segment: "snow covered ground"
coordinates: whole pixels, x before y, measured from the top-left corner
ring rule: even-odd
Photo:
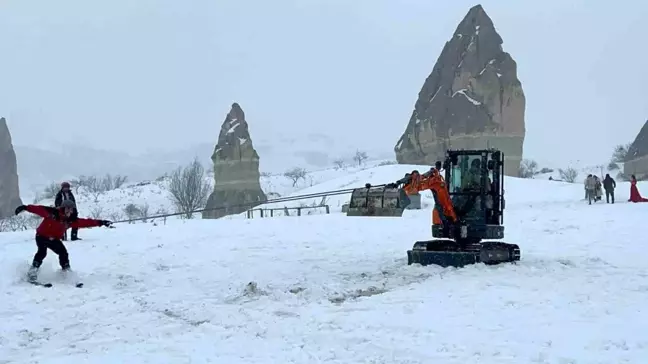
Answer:
[[[406,211],[402,218],[353,218],[339,214],[264,219],[176,220],[161,224],[118,225],[117,229],[93,228],[82,232],[83,241],[67,243],[73,268],[87,286],[78,289],[59,278],[56,256],[50,252],[42,268],[41,277],[54,283],[54,288],[35,287],[20,281],[35,251],[32,232],[0,233],[0,363],[429,363],[644,363],[648,355],[648,338],[645,333],[648,322],[648,263],[645,258],[645,238],[636,230],[648,219],[648,204],[626,204],[629,186],[619,183],[617,205],[585,204],[581,184],[507,178],[506,241],[520,244],[523,256],[518,265],[474,266],[459,269],[406,265],[406,252],[415,240],[430,238],[430,210]],[[409,166],[386,166],[349,175],[317,187],[320,191],[338,188],[347,183],[384,183],[400,177]],[[641,191],[648,194],[648,186],[641,184]]]

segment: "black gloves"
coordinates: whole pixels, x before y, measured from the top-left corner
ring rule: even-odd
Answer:
[[[15,215],[17,215],[26,210],[26,206],[25,205],[22,205],[18,206],[15,210]]]
[[[108,220],[99,220],[99,224],[100,222],[101,226],[110,227],[112,224],[112,222]]]

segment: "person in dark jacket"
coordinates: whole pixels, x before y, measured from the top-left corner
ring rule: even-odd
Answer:
[[[33,259],[32,266],[29,271],[28,275],[28,279],[33,282],[37,279],[38,270],[47,254],[47,249],[51,250],[58,255],[60,265],[63,271],[69,271],[70,265],[68,253],[66,248],[62,241],[63,236],[68,227],[81,228],[87,228],[103,226],[108,227],[113,223],[107,220],[101,220],[73,217],[73,213],[76,207],[74,203],[70,200],[64,200],[58,208],[39,205],[21,205],[15,209],[15,214],[17,215],[24,211],[40,216],[43,220],[37,228],[35,239],[37,247],[37,251]]]
[[[612,200],[613,205],[615,200],[614,195],[614,189],[616,188],[616,184],[615,179],[611,178],[609,174],[606,174],[605,178],[603,181],[603,185],[606,195],[606,199],[607,203],[610,203],[610,196]]]
[[[55,204],[54,202],[55,207],[60,207],[63,201],[70,200],[76,205],[76,201],[74,196],[71,191],[71,187],[69,182],[64,182],[61,184],[61,188],[55,197]],[[73,227],[71,233],[71,241],[82,240],[78,236],[78,228]],[[75,206],[74,211],[72,216],[73,218],[78,217],[78,211]],[[62,240],[65,241],[67,240],[67,231],[64,235]]]

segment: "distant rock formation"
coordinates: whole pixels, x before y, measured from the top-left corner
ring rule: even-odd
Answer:
[[[505,175],[517,176],[522,156],[525,133],[525,98],[521,84],[517,77],[517,65],[508,53],[504,52],[501,46],[503,42],[490,19],[481,6],[477,5],[472,8],[458,26],[451,40],[447,42],[433,69],[420,92],[408,125],[395,147],[397,161],[402,164],[422,164],[433,165],[435,161],[442,160],[447,149],[467,149],[498,148],[505,154]]]
[[[648,176],[648,119],[628,149],[628,152],[623,167],[625,176],[629,177],[634,174],[639,179],[646,179]]]
[[[13,216],[15,208],[22,204],[19,189],[19,181],[17,169],[17,161],[12,142],[12,139],[5,118],[0,118],[0,206],[0,218]]]
[[[214,165],[214,173],[215,183],[214,190],[208,200],[206,209],[228,206],[228,208],[202,212],[203,218],[219,218],[224,216],[243,212],[266,201],[267,197],[262,190],[260,184],[259,156],[253,146],[244,113],[239,104],[234,103],[221,128],[219,138],[212,157]]]

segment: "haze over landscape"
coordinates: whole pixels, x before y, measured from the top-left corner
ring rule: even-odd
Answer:
[[[105,3],[26,1],[4,1],[0,13],[0,43],[5,51],[0,59],[0,69],[4,70],[0,90],[0,115],[6,116],[17,151],[20,172],[27,179],[53,179],[97,169],[114,173],[136,173],[146,164],[153,169],[149,178],[170,168],[164,162],[184,162],[197,155],[208,165],[222,121],[232,102],[239,102],[246,111],[250,131],[260,152],[262,170],[281,171],[300,163],[312,168],[328,166],[332,159],[361,149],[375,158],[393,159],[393,149],[410,115],[419,89],[456,25],[474,3],[458,1],[441,5],[424,1],[287,1],[191,2],[118,0]],[[648,5],[638,2],[607,3],[578,1],[530,3],[483,1],[484,6],[504,40],[504,49],[514,57],[527,100],[524,156],[556,168],[570,164],[605,164],[614,145],[631,142],[648,115],[643,89],[648,80],[646,73],[633,71],[630,65],[645,58],[645,48],[636,46],[645,32],[642,20],[648,13]],[[61,164],[65,154],[41,153],[73,147],[70,162]],[[127,172],[123,160],[149,152]],[[310,160],[303,160],[304,151],[312,152]],[[45,170],[57,166],[61,175]]]

